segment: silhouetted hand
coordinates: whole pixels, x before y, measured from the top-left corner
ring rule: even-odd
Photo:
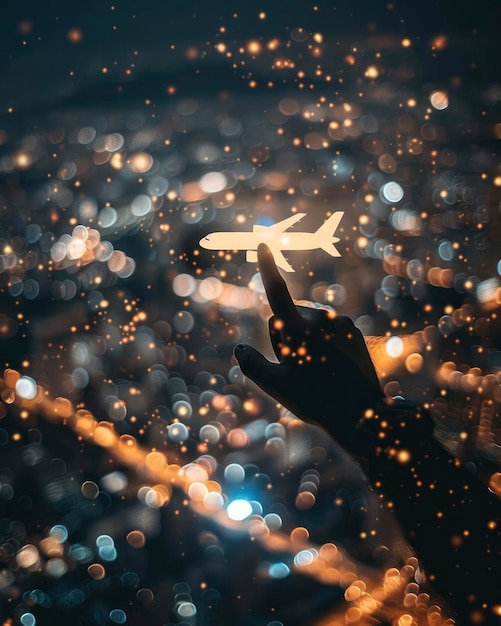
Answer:
[[[295,305],[282,278],[277,269],[270,249],[264,244],[260,244],[258,251],[258,262],[264,286],[274,315],[269,319],[269,328],[272,345],[279,362],[273,364],[251,346],[239,344],[235,349],[235,355],[243,372],[265,391],[300,418],[320,423],[344,446],[353,451],[356,437],[355,425],[367,409],[375,406],[383,396],[374,367],[369,355],[363,336],[347,316],[337,316],[334,312]]]

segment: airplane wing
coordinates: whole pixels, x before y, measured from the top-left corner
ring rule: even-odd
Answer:
[[[280,249],[273,246],[269,244],[277,266],[288,272],[294,272],[294,269],[288,262]]]
[[[270,246],[275,260],[276,265],[281,268],[288,272],[294,272],[294,268],[288,263],[280,249]],[[246,262],[256,263],[258,259],[256,250],[248,250],[246,253]]]
[[[296,223],[300,221],[307,213],[298,213],[294,215],[279,222],[268,228],[274,228],[272,230],[279,229],[279,232],[283,232],[292,227]]]

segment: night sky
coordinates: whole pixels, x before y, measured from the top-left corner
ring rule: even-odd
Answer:
[[[83,5],[64,2],[38,3],[7,0],[0,9],[2,32],[0,48],[3,69],[0,81],[1,94],[4,109],[11,107],[26,109],[41,103],[53,103],[96,86],[104,81],[116,83],[128,82],[152,73],[175,76],[187,67],[201,72],[214,66],[230,68],[230,64],[214,53],[214,45],[221,41],[238,47],[250,39],[278,38],[286,41],[294,29],[301,28],[309,32],[320,32],[342,49],[354,44],[366,45],[369,39],[385,36],[392,38],[411,37],[423,81],[450,81],[452,73],[475,84],[494,78],[499,70],[499,44],[497,33],[501,10],[495,2],[476,2],[466,3],[425,1],[418,4],[402,2],[356,4],[350,1],[306,3],[300,1],[287,3],[266,3],[262,6],[230,2],[193,3],[171,0],[163,2],[124,2],[108,3],[92,0]],[[270,67],[247,60],[246,68],[261,76],[269,77]],[[447,36],[447,45],[438,52],[432,50],[432,39],[438,35]],[[186,51],[195,47],[201,56],[186,60]],[[233,89],[246,88],[238,82],[240,71],[235,71]],[[333,66],[330,71],[337,74],[342,68]],[[103,77],[102,67],[108,68],[108,73]],[[267,16],[263,19],[258,16],[263,12]],[[125,74],[134,65],[132,74]]]

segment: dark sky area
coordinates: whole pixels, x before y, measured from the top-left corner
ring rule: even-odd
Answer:
[[[178,73],[187,67],[200,73],[217,65],[239,76],[225,57],[214,52],[215,44],[222,42],[237,48],[250,39],[264,40],[275,37],[282,42],[289,40],[292,30],[300,28],[309,33],[320,32],[326,40],[334,40],[342,53],[369,37],[410,37],[414,54],[419,56],[423,78],[434,80],[447,78],[448,74],[458,73],[474,82],[494,77],[499,63],[498,29],[500,9],[497,2],[387,2],[356,3],[343,0],[336,2],[227,2],[135,1],[41,2],[18,2],[7,0],[0,8],[0,57],[3,69],[0,75],[0,91],[3,113],[11,107],[18,110],[63,99],[103,82],[113,83],[130,82],[141,76],[161,73],[165,76]],[[434,55],[430,43],[433,37],[447,35],[447,44]],[[258,61],[251,70],[260,75],[270,74],[269,66]],[[237,90],[240,85],[237,79],[233,87]],[[253,63],[247,59],[247,70]],[[190,48],[193,56],[186,58]]]

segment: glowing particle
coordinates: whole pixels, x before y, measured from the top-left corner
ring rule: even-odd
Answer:
[[[218,429],[215,425],[211,424],[207,424],[202,426],[199,432],[199,439],[211,445],[215,445],[219,442],[221,435]]]
[[[196,502],[203,501],[204,497],[207,495],[208,491],[207,486],[200,482],[193,482],[188,488],[188,495],[191,500]]]
[[[97,547],[112,546],[114,545],[114,541],[112,537],[109,535],[104,534],[98,536],[95,541]]]
[[[224,173],[218,172],[209,172],[203,176],[200,180],[200,188],[206,193],[216,193],[223,190],[227,184],[227,179]]]
[[[50,529],[49,534],[50,536],[55,538],[59,543],[64,543],[68,538],[68,530],[65,526],[61,524],[57,524]]]
[[[227,436],[227,440],[230,446],[237,448],[241,448],[245,447],[249,444],[250,440],[249,435],[244,429],[239,428],[235,428],[230,430]]]
[[[93,500],[97,498],[99,494],[99,488],[97,484],[92,481],[85,481],[81,487],[81,491],[85,498]]]
[[[385,345],[385,350],[388,356],[395,358],[399,357],[402,354],[404,346],[403,342],[401,338],[396,336],[393,336],[388,339]]]
[[[405,361],[405,366],[407,370],[411,373],[416,373],[421,370],[423,363],[423,357],[418,353],[413,353],[408,355]]]
[[[24,19],[17,24],[17,29],[20,33],[24,35],[28,35],[33,32],[34,26],[33,22],[30,21],[30,20]]]
[[[297,42],[303,42],[307,40],[309,36],[309,32],[304,29],[301,27],[294,29],[291,33],[291,39],[292,39]]]
[[[35,616],[31,613],[25,613],[20,617],[20,622],[22,626],[35,626],[36,624],[36,620]]]
[[[245,471],[243,467],[239,464],[235,463],[232,463],[225,467],[224,474],[224,479],[230,483],[238,483],[244,480],[245,476]]]
[[[309,537],[309,531],[304,527],[296,527],[291,531],[290,536],[292,542],[299,544],[304,544],[308,541]]]
[[[449,104],[447,92],[438,90],[434,91],[430,94],[430,101],[433,107],[437,110],[443,110],[447,108]]]
[[[269,574],[272,578],[279,579],[286,578],[290,573],[290,568],[284,562],[278,562],[280,563],[275,563],[270,566],[268,572],[269,570]]]
[[[97,134],[95,128],[88,126],[81,128],[78,132],[77,139],[80,144],[86,145],[91,143],[95,138]]]
[[[115,152],[123,147],[124,141],[124,137],[119,133],[111,133],[104,138],[104,146],[108,152]]]
[[[294,558],[294,564],[299,567],[307,566],[311,564],[315,561],[318,556],[317,550],[313,549],[305,549],[297,553]]]
[[[112,396],[108,408],[108,413],[111,418],[116,421],[120,421],[126,418],[127,412],[127,406],[125,402],[116,398]]]
[[[357,600],[360,596],[362,592],[362,591],[359,586],[352,585],[346,589],[344,595],[346,601],[351,602]]]
[[[14,164],[17,169],[25,169],[29,168],[32,162],[32,159],[29,153],[20,151],[14,155]]]
[[[48,560],[45,566],[45,571],[46,569],[47,574],[55,578],[58,578],[64,575],[67,571],[68,567],[65,561],[59,558],[53,558]]]
[[[438,321],[437,325],[439,330],[443,336],[447,336],[451,334],[456,328],[456,327],[452,318],[450,315],[443,315]]]
[[[82,31],[78,28],[76,27],[72,27],[67,33],[67,38],[69,42],[75,44],[81,42],[83,39],[83,35]]]
[[[397,461],[400,463],[404,464],[409,462],[411,458],[411,454],[408,450],[402,449],[404,450],[400,450],[397,454]]]
[[[26,544],[19,551],[16,556],[16,560],[18,565],[23,568],[29,569],[38,567],[40,561],[40,557],[38,549],[34,545],[30,544]]]
[[[196,615],[197,611],[196,607],[193,603],[189,602],[182,602],[178,607],[177,609],[177,613],[182,617],[193,617]]]
[[[171,442],[177,443],[184,442],[189,437],[189,433],[188,429],[184,424],[180,423],[174,423],[169,426],[168,433],[168,437]]]
[[[435,36],[431,42],[431,46],[433,50],[441,50],[445,49],[448,43],[448,41],[447,37],[443,34],[438,34],[440,35]]]
[[[126,537],[127,543],[132,547],[138,549],[143,547],[146,543],[146,538],[143,532],[139,530],[135,530],[128,533]]]
[[[376,79],[378,78],[380,73],[378,68],[377,67],[372,65],[372,66],[367,67],[364,76],[371,79]]]
[[[107,491],[111,493],[117,493],[123,490],[127,487],[128,481],[126,475],[119,471],[115,471],[103,476],[100,480],[101,486]]]
[[[144,152],[139,152],[134,154],[127,160],[127,164],[130,170],[135,173],[144,173],[150,170],[153,165],[153,159],[148,153]]]
[[[346,290],[344,286],[340,284],[331,284],[326,290],[324,296],[324,301],[336,306],[343,304],[346,298]]]
[[[404,195],[404,192],[402,188],[398,183],[394,181],[390,181],[382,186],[380,193],[381,200],[388,204],[392,204],[401,201]]]
[[[126,613],[121,609],[114,609],[109,612],[109,617],[112,622],[116,624],[122,624],[126,623],[127,619]]]
[[[174,279],[172,285],[174,291],[176,295],[182,297],[186,297],[192,294],[196,287],[196,283],[194,278],[188,274],[178,274]]]
[[[116,548],[112,545],[106,545],[99,547],[98,552],[101,559],[108,562],[114,561],[117,557],[117,552]]]
[[[275,422],[274,423],[268,424],[265,429],[265,436],[267,439],[276,438],[280,438],[285,439],[286,434],[286,430],[282,424]]]
[[[501,497],[501,472],[495,472],[490,476],[489,483],[489,487],[496,495]]]
[[[174,317],[172,321],[174,328],[177,332],[184,333],[189,333],[193,329],[195,321],[194,316],[188,311],[179,311]]]
[[[72,557],[77,561],[81,563],[89,562],[92,558],[92,551],[88,547],[81,544],[73,544],[70,549],[70,553]]]
[[[119,273],[124,269],[126,265],[126,260],[127,258],[123,251],[116,250],[112,254],[107,263],[108,267],[112,272]]]
[[[184,400],[180,400],[173,403],[172,409],[173,413],[179,418],[190,418],[192,414],[192,407],[190,403]]]
[[[260,53],[262,48],[262,46],[260,42],[256,40],[252,40],[247,43],[247,50],[250,54],[255,55]]]
[[[211,491],[203,497],[203,503],[205,507],[208,511],[214,512],[218,511],[222,509],[224,505],[224,499],[222,495],[217,491]]]
[[[90,577],[96,580],[100,580],[104,578],[106,571],[105,573],[105,569],[101,564],[95,563],[88,566],[87,571]]]
[[[282,519],[278,514],[274,513],[270,513],[266,515],[265,514],[264,520],[266,524],[270,530],[277,530],[281,528],[282,524]]]
[[[237,499],[230,502],[227,507],[226,511],[229,518],[235,521],[241,521],[249,517],[252,513],[252,507],[249,501],[242,499]]]
[[[151,451],[146,457],[145,463],[148,468],[152,471],[156,472],[161,471],[166,467],[167,463],[167,457],[163,453],[156,451]]]
[[[450,261],[454,258],[455,254],[454,248],[452,243],[448,240],[444,240],[439,243],[438,249],[438,253],[441,258],[445,261]]]
[[[98,224],[104,228],[108,228],[114,225],[118,218],[118,214],[116,210],[112,207],[106,207],[100,211],[98,218]]]
[[[110,447],[114,445],[116,441],[116,435],[114,431],[112,423],[102,421],[98,424],[93,433],[93,438],[96,444],[103,447]]]
[[[147,506],[153,508],[159,508],[166,504],[170,499],[170,492],[168,487],[159,484],[152,488],[145,486],[141,487],[138,491],[138,499],[143,502]]]
[[[261,274],[258,272],[253,275],[248,285],[251,290],[256,292],[259,293],[264,293],[265,291],[264,285],[262,279]]]
[[[131,211],[134,216],[138,217],[142,217],[148,214],[152,209],[153,205],[150,197],[146,195],[142,194],[135,197],[131,204]]]
[[[28,400],[35,399],[37,391],[36,383],[34,379],[28,376],[21,376],[16,382],[15,386],[15,390],[18,396],[23,399]]]
[[[212,276],[205,279],[200,282],[198,289],[198,295],[204,300],[209,302],[216,299],[222,294],[223,290],[223,285],[221,281],[216,277]]]

